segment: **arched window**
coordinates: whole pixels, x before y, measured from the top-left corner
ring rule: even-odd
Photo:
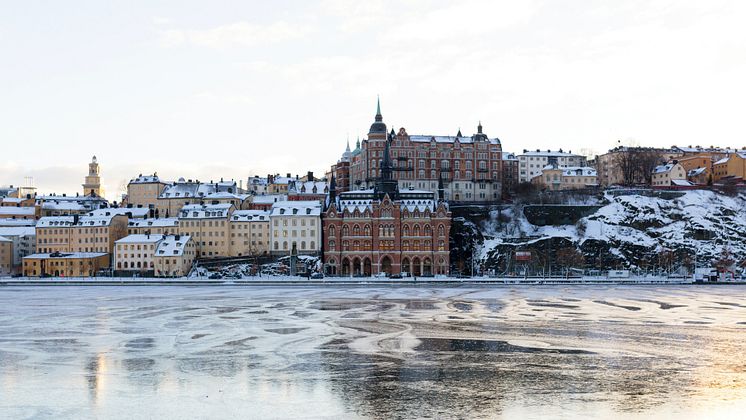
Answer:
[[[335,225],[334,227],[333,225],[329,227],[329,233],[330,237],[334,237],[336,232]]]
[[[354,241],[353,244],[353,251],[359,251],[360,249],[360,242],[358,241]]]
[[[283,250],[287,250],[288,248],[288,243],[289,242],[285,241],[283,243]]]
[[[300,249],[305,250],[306,248],[306,243],[307,242],[303,241],[302,240]]]
[[[409,225],[404,225],[403,228],[403,236],[410,236],[410,230]]]
[[[342,229],[342,235],[344,236],[348,236],[349,234],[349,229],[347,225],[344,225]]]
[[[445,230],[444,225],[440,224],[438,228],[438,236],[443,237],[441,236],[445,236]]]
[[[343,241],[342,245],[343,249],[343,251],[348,251],[349,249],[349,241]]]
[[[355,224],[353,228],[353,235],[355,236],[359,236],[360,234],[360,229],[359,225]]]
[[[370,236],[370,227],[369,225],[365,225],[364,230],[364,235],[366,236]]]
[[[275,241],[274,244],[274,250],[279,250],[279,242]]]
[[[426,236],[430,236],[432,235],[431,228],[429,224],[426,224],[424,228],[424,233]]]
[[[335,250],[335,246],[336,244],[334,240],[329,240],[329,249],[331,250]]]
[[[315,251],[315,241],[311,241],[310,243],[310,247],[309,249],[313,251],[314,249]]]
[[[415,225],[413,231],[413,235],[416,236],[420,236],[420,230],[419,225]]]
[[[409,251],[409,241],[406,240],[402,242],[402,250],[405,251]]]

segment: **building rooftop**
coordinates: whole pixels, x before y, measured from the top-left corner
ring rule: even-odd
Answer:
[[[131,234],[120,239],[114,242],[118,244],[135,243],[156,243],[163,239],[163,235],[153,234]]]
[[[39,253],[33,254],[23,257],[23,259],[48,259],[52,258],[57,259],[61,258],[64,259],[91,258],[101,257],[104,256],[108,256],[108,253],[77,252],[75,253]]]

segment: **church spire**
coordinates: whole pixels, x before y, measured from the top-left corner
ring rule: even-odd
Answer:
[[[380,106],[380,97],[377,97],[377,108],[376,117],[376,121],[382,121],[382,118]]]

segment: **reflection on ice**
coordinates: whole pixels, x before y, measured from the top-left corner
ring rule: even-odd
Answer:
[[[666,416],[694,417],[737,414],[746,407],[746,363],[742,357],[746,346],[746,288],[691,287],[476,288],[260,288],[129,287],[115,288],[6,288],[0,296],[0,404],[4,417],[78,418],[189,417],[249,418],[327,416],[332,417],[530,417],[553,416],[655,417]]]

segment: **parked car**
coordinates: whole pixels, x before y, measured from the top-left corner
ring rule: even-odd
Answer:
[[[323,279],[324,277],[323,273],[316,272],[316,273],[311,274],[310,278],[313,279]]]

